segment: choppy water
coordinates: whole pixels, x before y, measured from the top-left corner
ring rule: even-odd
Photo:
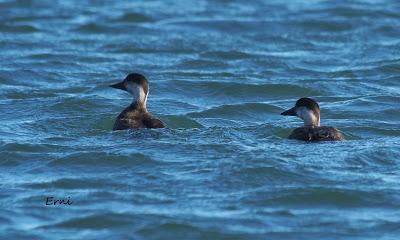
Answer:
[[[176,239],[398,239],[400,232],[400,81],[400,5],[399,1],[233,1],[227,0],[167,1],[1,1],[0,6],[0,187],[0,239]],[[128,94],[106,87],[134,71],[144,73],[150,80],[149,108],[171,128],[162,130],[111,131],[114,119],[130,100]],[[302,123],[298,119],[278,115],[303,96],[315,97],[322,108],[322,124],[335,126],[346,134],[348,142],[308,144],[286,139],[291,130]],[[72,199],[72,206],[45,206],[45,199],[49,196]]]

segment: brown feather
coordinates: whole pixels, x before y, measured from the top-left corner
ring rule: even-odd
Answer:
[[[290,139],[294,139],[306,141],[329,141],[344,140],[344,137],[342,133],[335,128],[330,126],[322,126],[320,127],[300,127],[293,130],[289,137]]]
[[[128,107],[120,113],[116,120],[114,125],[113,130],[122,130],[134,128],[164,128],[165,126],[160,120],[155,118],[148,112],[144,109],[143,108],[139,108],[136,106],[131,105]]]

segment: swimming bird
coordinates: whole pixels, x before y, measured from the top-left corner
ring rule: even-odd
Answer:
[[[158,119],[153,117],[147,110],[146,106],[147,98],[149,91],[149,85],[147,79],[143,75],[136,73],[129,73],[123,81],[109,86],[110,87],[123,90],[129,92],[133,97],[132,103],[119,114],[113,126],[113,130],[121,130],[135,128],[163,128],[166,126]]]
[[[308,98],[300,98],[296,103],[294,107],[288,110],[281,113],[281,115],[292,116],[296,116],[304,120],[304,127],[300,127],[293,130],[288,139],[294,139],[308,141],[328,141],[343,140],[344,138],[343,134],[333,127],[329,126],[320,126],[320,108],[318,104],[315,100]]]

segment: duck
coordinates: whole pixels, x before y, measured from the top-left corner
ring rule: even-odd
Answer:
[[[310,98],[299,98],[294,107],[281,113],[281,115],[288,116],[296,116],[300,118],[304,121],[304,126],[294,129],[288,138],[293,139],[305,141],[333,141],[344,140],[344,136],[340,131],[335,128],[331,126],[320,126],[320,108],[317,102]]]
[[[147,110],[147,99],[149,92],[149,84],[147,80],[144,75],[137,73],[131,73],[126,76],[124,80],[118,83],[110,85],[110,87],[128,92],[133,96],[133,100],[131,104],[122,111],[117,117],[113,126],[113,130],[121,130],[141,128],[165,128],[166,126],[162,121],[152,116]]]

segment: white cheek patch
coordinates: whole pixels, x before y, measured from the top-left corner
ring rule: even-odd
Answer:
[[[149,93],[149,87],[147,93],[148,94],[145,94],[143,88],[140,89],[142,90],[144,97],[144,102],[146,105],[148,95]]]
[[[134,83],[127,85],[127,91],[131,93],[133,97],[133,101],[144,103],[146,102],[147,96],[144,91],[144,89],[140,86]]]
[[[318,120],[313,111],[305,107],[299,107],[296,111],[297,116],[303,119],[305,125],[308,126],[317,126],[318,124],[317,125]]]

